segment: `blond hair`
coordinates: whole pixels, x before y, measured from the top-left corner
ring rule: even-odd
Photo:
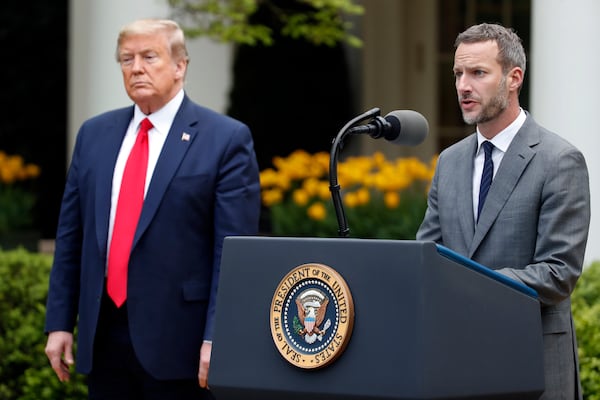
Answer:
[[[172,57],[175,61],[184,60],[188,63],[189,58],[185,42],[185,37],[183,31],[178,24],[174,21],[166,19],[141,19],[132,22],[122,27],[119,33],[117,44],[116,59],[120,63],[119,53],[122,42],[128,37],[136,35],[152,35],[161,33],[165,34],[169,43],[169,49]]]

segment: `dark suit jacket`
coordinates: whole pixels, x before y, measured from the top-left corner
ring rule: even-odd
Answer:
[[[260,198],[258,171],[251,134],[247,125],[194,104],[186,96],[175,118],[159,158],[147,192],[132,248],[129,267],[127,308],[132,342],[139,360],[149,373],[159,379],[197,378],[200,348],[203,340],[212,340],[216,295],[223,238],[229,235],[257,234]],[[94,336],[98,321],[100,302],[104,288],[113,169],[124,135],[133,115],[133,106],[103,114],[86,121],[80,129],[68,174],[58,225],[54,263],[51,274],[47,306],[46,331],[73,331],[77,321],[78,333],[76,366],[79,372],[89,373],[92,365]],[[182,133],[189,133],[189,140],[182,140]]]
[[[473,166],[477,144],[476,134],[469,136],[441,153],[429,195],[428,206],[424,220],[417,234],[418,240],[431,240],[444,245],[463,255],[521,282],[537,291],[542,305],[541,310],[545,345],[546,381],[562,379],[573,381],[575,374],[565,373],[564,368],[577,362],[575,334],[571,317],[570,295],[582,270],[590,218],[590,204],[589,181],[586,164],[581,152],[557,135],[539,126],[529,115],[507,150],[496,174],[477,224],[474,220],[472,196]],[[573,394],[569,393],[566,398],[572,398]]]

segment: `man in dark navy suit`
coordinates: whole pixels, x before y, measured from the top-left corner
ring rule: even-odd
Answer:
[[[77,371],[88,375],[89,396],[93,399],[191,399],[212,398],[207,380],[211,349],[219,268],[224,236],[257,234],[260,205],[258,169],[251,134],[247,126],[240,122],[197,105],[186,96],[183,88],[188,59],[183,32],[175,22],[168,20],[140,20],[123,27],[118,38],[117,58],[122,70],[125,88],[134,105],[102,114],[86,121],[80,128],[68,174],[58,225],[54,262],[50,278],[46,323],[48,338],[46,353],[59,379],[68,381],[70,366],[75,363],[72,352],[74,327],[78,326]],[[127,173],[141,134],[146,140],[142,181],[140,185],[139,212],[130,203],[118,209],[126,192],[133,187]],[[123,225],[132,226],[129,238],[121,233]]]

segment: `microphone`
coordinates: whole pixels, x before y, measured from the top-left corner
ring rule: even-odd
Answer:
[[[373,138],[377,139],[382,137],[391,142],[398,145],[405,145],[414,146],[419,144],[424,140],[428,133],[429,128],[428,123],[424,116],[417,112],[412,110],[397,110],[391,112],[384,117],[379,116],[374,119],[368,124],[354,127],[349,130],[347,134],[368,134]]]
[[[338,232],[340,237],[348,237],[350,232],[343,207],[337,175],[337,160],[344,138],[350,134],[368,134],[375,139],[383,137],[387,140],[400,145],[416,145],[422,142],[428,133],[428,122],[420,113],[410,110],[401,110],[393,111],[381,118],[379,108],[374,108],[350,120],[338,133],[333,141],[330,152],[329,171],[330,189],[334,208],[338,223]],[[371,121],[364,125],[356,125],[367,120]]]

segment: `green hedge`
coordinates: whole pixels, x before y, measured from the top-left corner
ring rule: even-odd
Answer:
[[[44,352],[46,337],[43,330],[48,279],[52,260],[51,256],[28,252],[22,249],[7,251],[0,250],[0,400],[32,400],[85,399],[87,395],[84,376],[72,373],[70,383],[60,383],[50,366]],[[585,269],[573,295],[573,309],[578,339],[582,382],[585,400],[600,400],[600,262],[595,262]]]
[[[585,400],[600,400],[600,260],[585,268],[572,297],[572,306],[577,334],[581,377]]]
[[[74,400],[88,398],[83,375],[71,374],[71,381],[65,384],[60,382],[51,367],[44,352],[46,341],[44,330],[45,306],[48,284],[48,279],[52,260],[51,256],[29,252],[23,249],[7,251],[0,250],[0,400],[52,400],[65,399]]]

